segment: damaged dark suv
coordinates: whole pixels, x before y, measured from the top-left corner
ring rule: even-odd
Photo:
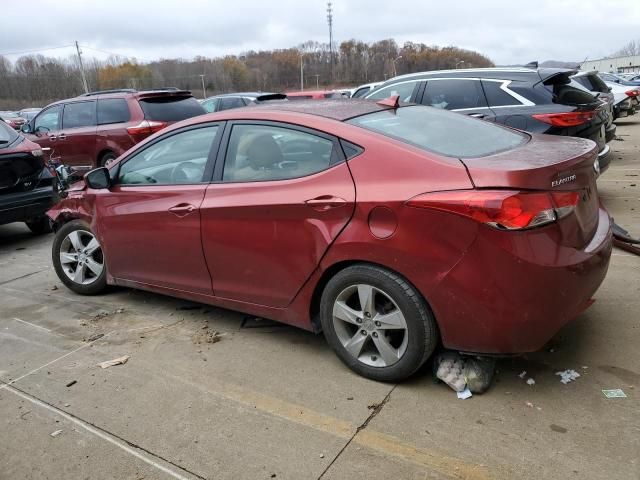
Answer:
[[[48,168],[44,160],[43,151],[40,146],[30,141],[0,121],[0,225],[15,222],[25,222],[29,229],[36,234],[50,233],[51,229],[50,221],[45,213],[53,203],[54,199],[53,188],[55,173]]]

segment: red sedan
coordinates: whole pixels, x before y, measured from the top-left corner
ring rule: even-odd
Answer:
[[[612,243],[609,214],[600,206],[596,186],[597,146],[589,140],[526,134],[454,113],[423,106],[399,106],[389,99],[376,103],[360,100],[297,101],[230,110],[189,119],[159,132],[125,153],[109,168],[96,169],[69,190],[68,197],[49,212],[57,232],[53,246],[53,260],[58,277],[75,293],[96,294],[109,285],[127,286],[234,309],[323,333],[344,364],[358,373],[377,380],[396,381],[411,375],[426,361],[440,342],[446,348],[475,353],[508,354],[538,350],[565,324],[589,306],[608,269]]]

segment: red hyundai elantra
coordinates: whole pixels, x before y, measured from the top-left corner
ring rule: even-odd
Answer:
[[[109,168],[90,171],[49,214],[57,231],[53,246],[53,261],[58,276],[70,289],[81,294],[97,294],[110,284],[138,288],[237,310],[323,333],[339,357],[355,372],[376,380],[396,381],[411,375],[425,362],[440,341],[446,348],[475,353],[508,354],[538,350],[566,323],[588,307],[607,271],[612,245],[609,214],[600,206],[596,188],[597,146],[589,140],[525,134],[461,115],[423,106],[396,106],[393,101],[332,100],[291,102],[236,109],[192,118],[159,132],[125,153]]]

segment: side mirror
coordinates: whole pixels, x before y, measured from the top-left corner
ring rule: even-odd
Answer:
[[[21,130],[22,133],[30,133],[32,132],[31,125],[28,123],[26,123],[22,125]]]
[[[95,189],[108,189],[111,184],[111,180],[110,176],[109,171],[106,167],[101,167],[90,171],[85,176],[85,181],[90,188]]]

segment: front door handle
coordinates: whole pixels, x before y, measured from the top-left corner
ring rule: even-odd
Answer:
[[[49,135],[48,138],[52,141],[53,141],[57,140],[57,136],[53,134]]]
[[[467,116],[470,116],[476,118],[480,118],[480,119],[485,117],[486,115],[483,113],[472,113]]]
[[[185,203],[181,203],[172,207],[167,210],[172,213],[178,217],[182,218],[196,210],[196,207],[190,204]]]
[[[347,201],[345,199],[331,195],[323,195],[312,199],[306,200],[305,203],[308,206],[318,211],[325,211],[334,208],[338,208],[346,205]]]
[[[65,140],[67,138],[66,135],[67,134],[62,133],[58,135],[58,139],[61,140]]]

